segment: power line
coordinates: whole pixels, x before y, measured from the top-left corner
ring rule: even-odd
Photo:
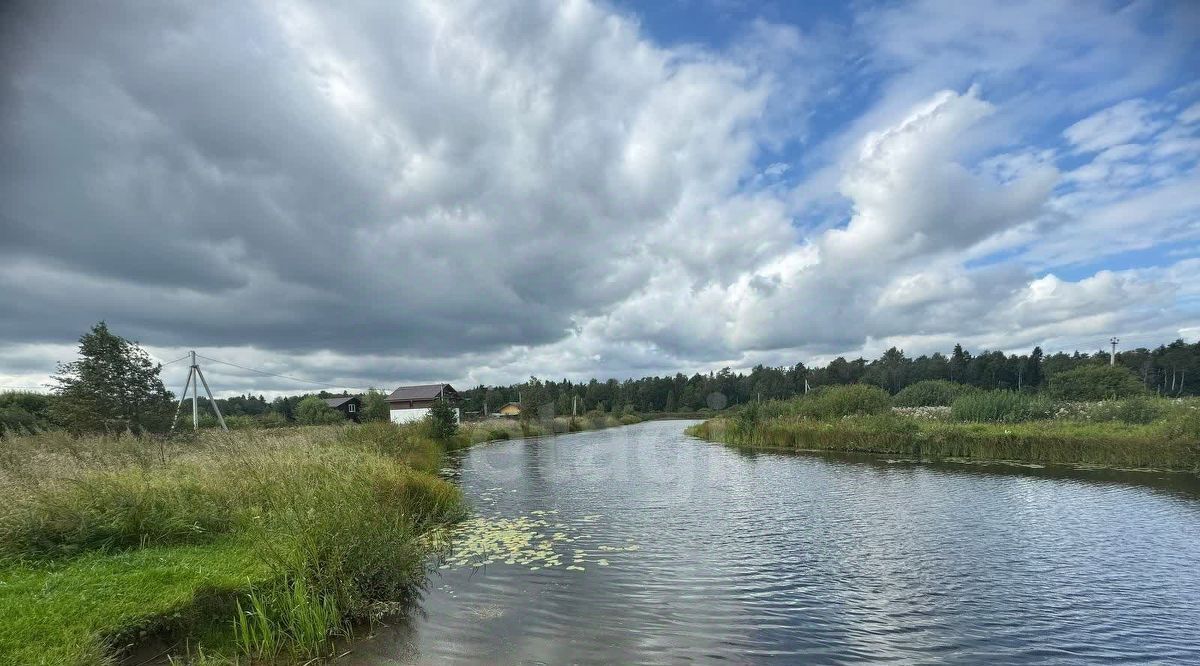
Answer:
[[[244,370],[268,376],[280,378],[296,382],[304,383],[325,388],[346,388],[365,391],[370,389],[359,387],[355,387],[338,385],[332,382],[318,382],[289,376],[257,369],[197,354],[197,356],[209,361],[234,367]]]
[[[173,360],[162,363],[161,365],[165,367],[166,366],[190,358],[190,354]]]

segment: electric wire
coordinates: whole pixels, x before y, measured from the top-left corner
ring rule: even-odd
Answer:
[[[362,387],[341,386],[331,382],[320,382],[298,378],[253,368],[238,364],[213,358],[199,354],[197,354],[197,357],[213,362],[268,376],[285,379],[291,381],[308,384],[325,388],[330,388],[334,387],[365,391],[370,390]]]

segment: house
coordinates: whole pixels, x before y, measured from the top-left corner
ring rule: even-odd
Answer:
[[[514,402],[509,402],[499,408],[498,414],[502,416],[519,416],[522,410],[520,403]]]
[[[448,384],[430,384],[426,385],[406,386],[399,387],[387,396],[386,400],[389,405],[391,421],[395,423],[406,423],[419,420],[425,417],[434,403],[439,400],[445,400],[455,407],[456,418],[461,419],[461,412],[457,406],[459,395],[455,389]]]
[[[330,398],[324,399],[325,403],[330,407],[343,413],[347,418],[357,422],[359,419],[359,413],[361,410],[361,400],[360,396],[341,396],[343,397]]]

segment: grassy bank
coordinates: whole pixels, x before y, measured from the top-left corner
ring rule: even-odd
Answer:
[[[427,555],[423,535],[461,516],[463,508],[459,490],[436,476],[443,450],[417,426],[369,425],[214,433],[169,441],[128,438],[74,438],[54,433],[0,441],[0,618],[0,664],[101,664],[149,632],[168,637],[177,658],[224,661],[243,659],[288,662],[329,653],[332,639],[347,632],[355,622],[375,618],[407,602],[424,580]]]
[[[633,414],[617,415],[607,413],[593,412],[584,415],[573,417],[559,417],[537,420],[525,420],[502,418],[496,418],[464,422],[460,427],[456,441],[460,447],[490,441],[514,439],[524,437],[545,436],[613,427],[638,423],[644,420],[642,416]]]
[[[877,453],[924,459],[964,459],[1017,461],[1047,464],[1077,464],[1200,472],[1200,401],[1159,401],[1147,398],[1086,405],[1058,405],[1038,396],[1021,397],[1001,392],[972,394],[956,399],[953,405],[942,408],[905,408],[893,410],[885,394],[862,390],[857,397],[844,389],[819,396],[746,407],[733,414],[709,420],[688,429],[688,433],[715,442],[757,448]]]

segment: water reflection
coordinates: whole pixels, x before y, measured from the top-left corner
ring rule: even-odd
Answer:
[[[481,517],[507,530],[537,522],[528,540],[505,533],[517,551],[561,531],[570,541],[549,539],[561,565],[543,566],[513,556],[478,568],[461,564],[436,572],[418,614],[353,647],[348,663],[656,663],[686,661],[781,662],[898,661],[964,663],[1026,663],[1030,661],[1200,661],[1200,574],[1200,489],[1194,476],[945,463],[924,466],[866,456],[747,453],[686,438],[681,422],[659,422],[612,430],[495,444],[465,451],[459,460],[462,484]],[[571,570],[576,550],[585,552],[584,565]],[[608,566],[589,566],[603,552]],[[631,545],[637,550],[602,550]]]

